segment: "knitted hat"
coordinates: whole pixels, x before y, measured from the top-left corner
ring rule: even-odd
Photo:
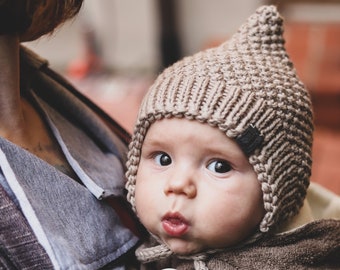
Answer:
[[[275,6],[264,6],[259,8],[229,40],[218,47],[206,50],[185,58],[166,69],[156,80],[143,100],[129,149],[128,160],[127,182],[128,200],[135,210],[135,185],[142,144],[150,125],[159,120],[172,117],[188,119],[206,123],[223,131],[228,137],[236,140],[247,156],[257,175],[263,194],[265,214],[259,226],[259,232],[264,233],[296,214],[302,206],[311,173],[311,153],[313,124],[310,97],[302,82],[300,81],[284,47],[283,30],[283,21]]]

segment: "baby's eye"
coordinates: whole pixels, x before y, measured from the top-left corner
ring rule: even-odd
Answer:
[[[170,156],[167,154],[163,152],[159,153],[155,155],[155,160],[157,164],[162,166],[166,166],[170,165],[172,161]]]
[[[211,162],[210,162],[207,167],[210,171],[217,173],[226,173],[232,170],[232,168],[230,164],[227,161],[223,160],[215,160]]]

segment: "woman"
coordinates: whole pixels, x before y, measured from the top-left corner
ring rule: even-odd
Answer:
[[[26,0],[0,0],[0,168],[0,235],[0,269],[112,269],[126,266],[127,259],[138,240],[133,231],[137,223],[122,200],[124,185],[124,157],[128,136],[117,124],[49,68],[46,61],[20,45],[20,42],[34,40],[45,34],[53,32],[58,26],[78,13],[83,1],[79,0],[48,1]]]

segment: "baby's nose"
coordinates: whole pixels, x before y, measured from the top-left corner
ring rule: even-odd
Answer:
[[[197,189],[195,181],[193,175],[189,173],[182,173],[178,172],[169,177],[169,178],[166,182],[165,186],[164,187],[164,194],[167,195],[173,194],[180,195],[184,195],[188,197],[189,198],[194,198],[197,194]]]

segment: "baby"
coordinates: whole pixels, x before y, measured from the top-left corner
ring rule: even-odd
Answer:
[[[276,269],[295,269],[319,266],[328,267],[339,265],[339,258],[336,254],[340,247],[339,220],[323,218],[314,222],[308,203],[304,203],[311,173],[311,153],[313,124],[310,95],[298,77],[284,47],[282,19],[274,6],[263,6],[257,10],[230,40],[219,46],[185,58],[165,70],[157,79],[143,100],[129,150],[127,179],[128,199],[143,224],[150,233],[150,238],[135,253],[146,269],[160,269],[166,267],[181,269]]]

